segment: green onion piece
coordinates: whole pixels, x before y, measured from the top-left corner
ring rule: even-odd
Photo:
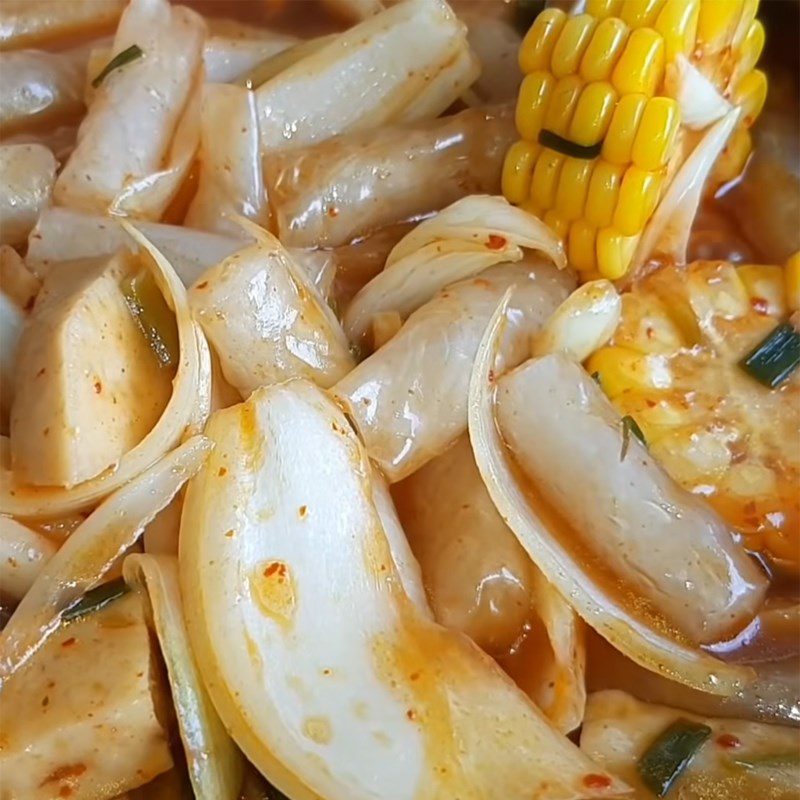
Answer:
[[[637,770],[644,784],[659,797],[664,797],[674,782],[686,768],[702,745],[711,734],[711,729],[707,726],[684,719],[678,719],[662,732],[648,748],[637,764]]]
[[[129,47],[112,58],[99,74],[92,80],[92,86],[97,89],[103,81],[111,72],[136,60],[145,54],[138,45],[134,44]]]
[[[62,613],[62,620],[67,621],[73,620],[100,609],[130,591],[122,578],[117,578],[93,588],[86,593]]]
[[[179,348],[177,326],[173,313],[169,308],[152,275],[149,270],[144,270],[123,280],[120,286],[130,311],[162,367],[174,367],[177,362]]]
[[[734,759],[734,763],[747,769],[777,769],[795,767],[800,767],[800,752],[791,752],[758,756],[754,756],[747,758]]]
[[[599,156],[602,150],[602,141],[594,145],[585,146],[574,143],[550,131],[542,129],[539,133],[538,140],[539,144],[550,149],[567,156],[579,159],[591,160]]]
[[[620,461],[624,461],[626,455],[629,447],[631,432],[635,435],[643,445],[647,445],[644,435],[640,427],[634,418],[630,415],[626,415],[621,418],[622,432],[622,444],[620,456]]]
[[[787,379],[800,363],[800,335],[790,323],[783,323],[775,328],[759,345],[740,362],[742,369],[765,386],[775,388]]]
[[[517,0],[514,15],[514,26],[522,35],[526,34],[536,18],[545,6],[544,0]]]

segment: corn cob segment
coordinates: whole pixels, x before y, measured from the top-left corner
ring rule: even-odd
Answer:
[[[632,415],[641,429],[651,453],[679,484],[705,497],[741,536],[748,549],[762,554],[777,567],[793,572],[800,570],[800,388],[799,372],[774,390],[761,385],[739,366],[743,357],[791,314],[800,292],[800,258],[794,256],[785,267],[757,265],[734,266],[721,262],[697,262],[686,269],[665,267],[640,280],[622,298],[621,320],[609,344],[595,351],[584,364],[622,414]]]
[[[677,58],[687,58],[730,101],[742,107],[741,121],[716,165],[712,181],[716,186],[740,175],[753,145],[748,130],[762,110],[768,85],[764,73],[754,68],[764,46],[764,27],[755,18],[759,0],[587,0],[585,12],[571,17],[558,9],[547,9],[536,18],[520,48],[519,63],[525,75],[518,97],[515,120],[521,139],[507,152],[502,187],[507,199],[548,220],[564,239],[574,267],[586,278],[590,272],[611,279],[621,279],[627,272],[640,237],[666,189],[680,155],[682,121],[680,103],[667,94]]]

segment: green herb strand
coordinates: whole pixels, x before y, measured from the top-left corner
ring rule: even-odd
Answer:
[[[550,131],[542,129],[539,133],[538,138],[538,142],[543,146],[569,157],[578,159],[591,160],[599,156],[602,150],[602,141],[590,146],[580,145],[562,137]]]
[[[665,729],[648,748],[637,764],[637,770],[644,784],[658,797],[664,797],[668,792],[675,781],[683,772],[712,732],[708,726],[685,719],[678,719]]]
[[[97,89],[103,81],[111,72],[136,60],[142,57],[144,53],[138,45],[134,44],[112,58],[99,74],[92,80],[92,86]]]
[[[621,418],[622,432],[622,443],[620,455],[620,461],[624,461],[629,447],[631,433],[633,433],[645,447],[647,444],[644,435],[640,427],[634,418],[630,415],[626,415]]]
[[[85,593],[82,597],[62,613],[62,621],[71,621],[98,610],[125,594],[130,590],[122,578],[117,578],[93,588]]]

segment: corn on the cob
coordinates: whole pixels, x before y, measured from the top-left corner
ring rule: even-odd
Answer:
[[[754,68],[764,44],[764,28],[755,18],[759,0],[588,0],[585,13],[570,17],[559,9],[547,9],[536,18],[520,48],[519,63],[525,75],[518,98],[515,121],[522,140],[507,153],[503,176],[503,192],[510,201],[553,221],[563,236],[570,258],[585,280],[593,272],[614,280],[625,275],[643,230],[656,207],[671,175],[670,167],[680,139],[681,117],[679,103],[665,95],[664,74],[678,56],[686,56],[730,99],[743,107],[742,121],[717,164],[713,178],[715,186],[730,180],[741,172],[753,145],[748,130],[763,107],[767,86],[765,74]]]
[[[772,391],[753,380],[738,364],[743,356],[788,317],[800,298],[800,254],[794,255],[784,267],[756,265],[733,266],[722,262],[697,262],[685,270],[667,266],[644,278],[622,297],[621,320],[611,341],[590,356],[585,365],[621,413],[632,416],[641,428],[651,452],[673,478],[689,490],[702,494],[743,537],[746,545],[794,572],[800,569],[800,437],[800,372]]]

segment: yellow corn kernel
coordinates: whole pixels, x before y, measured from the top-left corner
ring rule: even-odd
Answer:
[[[519,208],[525,211],[529,214],[541,220],[544,214],[540,206],[536,204],[530,197],[519,204]]]
[[[657,171],[666,165],[673,151],[681,120],[680,108],[675,100],[665,97],[655,97],[647,101],[633,143],[631,154],[633,164],[644,170]]]
[[[567,137],[570,124],[583,88],[583,83],[579,76],[573,74],[562,78],[556,83],[552,91],[545,115],[543,127],[548,130],[562,137]]]
[[[585,207],[584,215],[588,222],[597,227],[607,227],[611,225],[619,196],[619,191],[624,171],[622,166],[610,164],[603,159],[599,159],[596,164],[590,180]]]
[[[742,106],[742,124],[750,128],[760,114],[766,100],[767,88],[767,78],[764,72],[756,69],[744,76],[739,83],[734,93],[734,104]]]
[[[628,414],[634,417],[640,426],[649,446],[658,441],[675,429],[686,426],[691,417],[681,400],[670,397],[670,393],[646,390],[641,393],[627,392],[615,398],[615,406],[622,415]]]
[[[515,117],[516,126],[521,138],[535,143],[542,125],[554,84],[552,76],[548,72],[538,71],[526,76],[522,82],[519,91]]]
[[[667,389],[671,384],[671,376],[665,358],[655,355],[644,355],[628,348],[613,345],[601,348],[589,357],[585,366],[590,375],[597,373],[599,382],[605,394],[613,399],[628,391],[638,392],[649,389]]]
[[[665,58],[667,63],[672,63],[680,53],[688,57],[694,48],[699,14],[700,0],[667,0],[657,17],[654,27],[663,36],[665,47]]]
[[[623,51],[612,73],[611,83],[620,95],[642,93],[648,96],[652,96],[662,81],[664,70],[664,41],[659,33],[650,28],[640,28],[631,32]]]
[[[636,166],[631,166],[626,171],[621,184],[618,202],[614,212],[613,225],[623,236],[632,236],[641,233],[647,221],[655,209],[662,180],[662,174],[644,170]]]
[[[586,7],[586,13],[590,14],[598,19],[604,19],[608,17],[618,17],[621,9],[623,0],[587,0]]]
[[[624,0],[620,14],[621,19],[629,25],[631,29],[646,27],[652,27],[664,3],[664,0]]]
[[[602,21],[596,28],[582,58],[579,70],[581,76],[587,81],[607,81],[621,53],[628,36],[628,27],[619,19],[612,17]]]
[[[731,80],[731,85],[736,87],[742,78],[750,72],[756,65],[762,53],[765,42],[765,33],[763,25],[760,21],[756,20],[750,26],[740,48],[737,62]]]
[[[551,209],[545,213],[543,220],[548,227],[554,232],[559,239],[564,240],[568,234],[569,226],[569,221],[559,214],[556,209]]]
[[[731,44],[731,48],[735,51],[739,50],[751,26],[755,19],[760,0],[744,0],[742,11],[735,31],[732,37]]]
[[[606,82],[595,82],[585,86],[580,94],[569,128],[568,137],[574,143],[585,146],[595,145],[603,139],[608,129],[616,102],[616,94],[612,86]]]
[[[746,264],[738,267],[737,272],[750,298],[750,304],[756,313],[778,317],[783,317],[787,312],[784,276],[785,272],[782,267],[775,265],[762,265]]]
[[[599,231],[597,237],[597,258],[598,270],[602,276],[610,280],[617,280],[623,277],[628,270],[640,236],[625,236],[613,228],[604,228]]]
[[[579,219],[583,216],[585,203],[589,184],[594,164],[593,160],[567,157],[561,170],[555,201],[555,208],[559,215],[568,222]]]
[[[714,165],[711,182],[715,186],[728,183],[741,175],[746,165],[748,157],[752,151],[752,137],[748,129],[740,125],[734,131]]]
[[[623,313],[615,335],[615,343],[647,353],[673,353],[687,343],[681,330],[671,317],[667,309],[659,299],[646,292],[626,292],[622,297]]]
[[[626,165],[630,163],[633,144],[637,130],[648,98],[642,94],[632,94],[621,97],[614,111],[603,143],[602,154],[605,160],[613,164]]]
[[[654,457],[672,478],[684,484],[711,478],[720,478],[731,464],[732,456],[725,433],[711,432],[700,427],[676,429],[649,445]]]
[[[588,14],[580,14],[569,18],[561,31],[552,53],[551,60],[551,69],[554,76],[559,78],[576,73],[582,56],[591,38],[597,23],[595,18]]]
[[[708,325],[715,317],[727,320],[733,320],[745,317],[751,309],[750,299],[745,287],[738,274],[738,270],[731,264],[724,262],[699,262],[687,276],[685,283],[686,295],[695,317],[703,325]]]
[[[571,268],[584,273],[596,270],[595,246],[597,229],[583,218],[571,223],[568,240],[568,257]]]
[[[583,158],[567,158],[561,170],[556,191],[556,211],[566,220],[570,222],[583,216],[583,208],[586,203],[586,196],[589,190],[589,184],[594,166],[594,160]]]
[[[519,64],[521,71],[525,74],[543,70],[549,71],[553,49],[566,22],[567,16],[564,11],[554,8],[544,10],[537,16],[524,38],[519,51]]]
[[[800,251],[796,251],[787,261],[785,267],[785,295],[787,305],[790,311],[795,312],[800,308]]]
[[[501,183],[503,195],[512,203],[519,204],[528,198],[530,191],[531,181],[536,158],[541,148],[535,143],[521,140],[514,143],[509,149],[505,157],[502,173]]]
[[[701,3],[697,29],[697,41],[706,53],[715,53],[721,51],[724,47],[729,45],[740,21],[743,9],[743,0],[706,0]]]
[[[555,202],[556,190],[558,185],[559,177],[565,158],[563,155],[544,147],[536,162],[531,183],[530,199],[543,211],[551,209]]]

